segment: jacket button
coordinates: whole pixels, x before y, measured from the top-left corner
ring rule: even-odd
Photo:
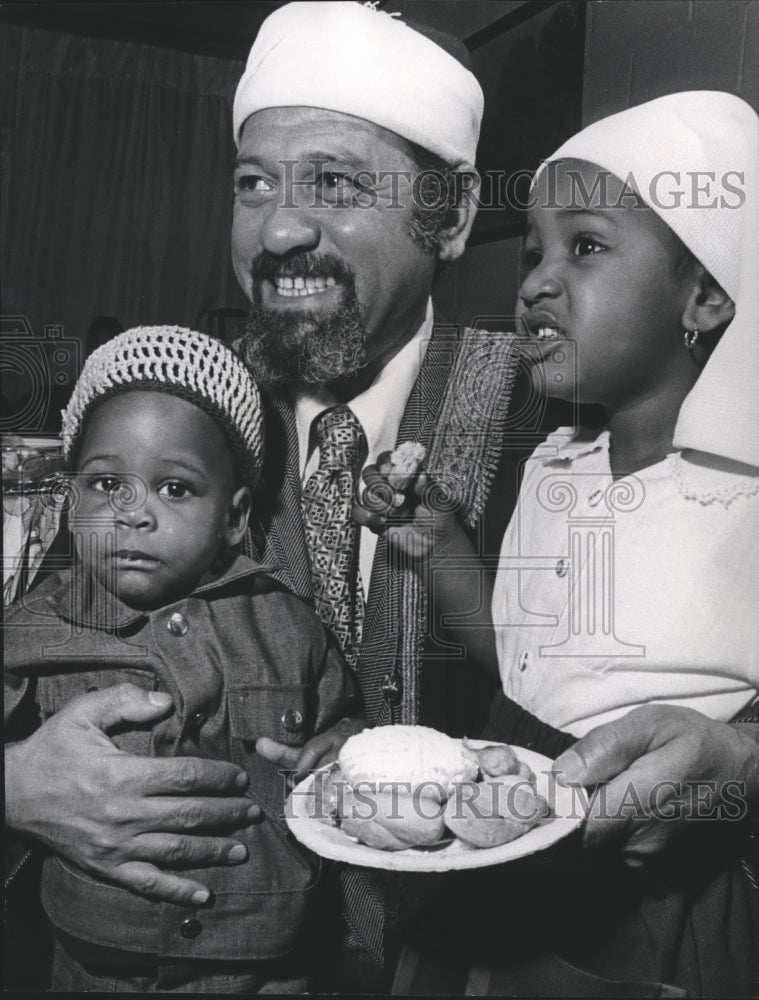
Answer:
[[[524,672],[527,668],[529,663],[530,656],[529,651],[524,651],[521,656],[519,662],[519,668],[520,672]]]
[[[293,709],[289,709],[284,712],[281,719],[281,723],[284,729],[291,733],[298,733],[303,729],[304,719],[300,711]]]
[[[182,937],[189,939],[197,937],[202,932],[202,924],[196,917],[189,917],[182,922],[179,929]]]
[[[191,718],[189,723],[191,728],[195,730],[199,730],[206,724],[207,718],[205,714],[201,712],[196,712]]]
[[[566,577],[567,573],[568,564],[567,560],[562,558],[557,561],[555,568],[556,575],[560,578]]]
[[[184,616],[177,612],[172,614],[167,621],[167,627],[170,633],[175,636],[182,636],[186,634],[189,628],[188,623]]]
[[[380,688],[383,698],[385,702],[392,705],[396,705],[400,703],[402,699],[402,686],[400,676],[388,674],[383,679]]]

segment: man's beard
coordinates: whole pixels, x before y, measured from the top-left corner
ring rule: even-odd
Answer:
[[[365,334],[352,273],[336,258],[329,255],[297,254],[285,259],[276,257],[264,251],[252,264],[253,296],[250,313],[239,348],[241,355],[263,388],[271,390],[287,385],[302,383],[322,385],[355,374],[365,362]],[[260,283],[265,280],[274,282],[277,276],[335,278],[336,287],[341,287],[341,301],[332,311],[314,310],[280,310],[263,305],[260,292]]]

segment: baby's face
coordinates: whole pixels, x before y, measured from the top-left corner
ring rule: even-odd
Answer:
[[[111,592],[133,609],[158,608],[189,593],[213,564],[224,545],[237,542],[245,525],[246,489],[235,490],[234,459],[221,430],[203,410],[185,400],[157,391],[130,391],[102,402],[88,417],[77,461],[76,476],[77,497],[70,521],[81,563]]]

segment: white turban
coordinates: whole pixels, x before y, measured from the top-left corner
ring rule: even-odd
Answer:
[[[676,92],[595,122],[562,145],[547,162],[571,158],[592,162],[627,182],[632,174],[638,193],[675,233],[736,303],[736,312],[695,385],[682,404],[674,436],[674,446],[714,454],[759,467],[759,118],[749,105],[733,95],[716,91]]]
[[[302,106],[321,108],[358,117],[388,129],[436,154],[450,165],[474,164],[484,101],[482,90],[473,74],[439,45],[391,15],[351,2],[294,2],[280,8],[265,20],[250,52],[246,68],[238,86],[233,107],[234,138],[238,145],[243,122],[253,113],[266,108]]]

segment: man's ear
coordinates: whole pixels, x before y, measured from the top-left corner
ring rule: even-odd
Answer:
[[[251,510],[251,490],[246,486],[241,486],[234,494],[229,502],[227,523],[224,535],[226,543],[229,547],[235,547],[242,539],[246,531]]]
[[[459,258],[463,253],[472,228],[478,205],[477,194],[480,184],[480,177],[474,166],[464,163],[453,169],[451,176],[454,187],[455,203],[449,211],[454,222],[439,234],[439,239],[437,255],[440,261],[450,262]]]
[[[726,325],[733,319],[735,312],[735,304],[731,298],[699,263],[695,269],[692,289],[682,315],[682,325],[685,330],[692,330],[696,328],[704,332],[710,332]]]

